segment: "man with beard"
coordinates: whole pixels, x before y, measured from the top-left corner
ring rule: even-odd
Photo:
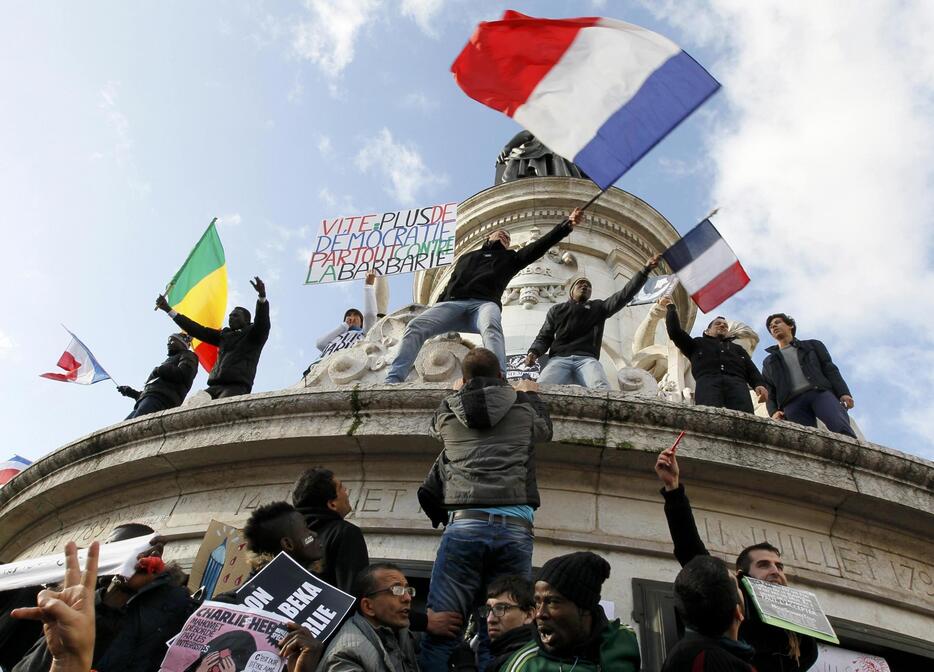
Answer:
[[[484,347],[495,353],[504,378],[507,370],[504,339],[501,322],[502,295],[511,279],[527,266],[543,256],[550,248],[566,237],[581,220],[582,212],[576,208],[567,219],[554,227],[550,232],[518,250],[509,250],[511,239],[506,229],[499,229],[489,235],[487,241],[480,249],[461,255],[454,268],[447,285],[436,303],[408,323],[385,381],[392,384],[405,381],[425,340],[433,336],[448,332],[467,332],[481,334]]]
[[[588,550],[557,557],[546,562],[537,576],[534,601],[535,607],[536,639],[519,650],[501,669],[507,672],[560,672],[572,669],[576,672],[598,672],[602,670],[617,672],[636,672],[641,668],[638,642],[632,629],[616,620],[609,622],[599,602],[601,587],[610,574],[610,565],[606,560]]]
[[[691,363],[691,372],[696,382],[695,404],[723,408],[753,413],[754,409],[749,391],[750,387],[754,389],[760,401],[767,401],[768,393],[764,379],[744,348],[734,342],[729,333],[729,324],[723,316],[717,316],[711,321],[701,337],[692,337],[681,328],[675,305],[669,297],[663,297],[658,304],[667,307],[666,326],[669,337]]]
[[[167,359],[150,373],[142,392],[125,385],[118,386],[117,391],[124,396],[132,398],[137,402],[126,420],[159,411],[180,406],[188,393],[197,374],[198,364],[197,356],[190,350],[191,337],[184,333],[170,334],[167,345]]]
[[[816,641],[812,638],[763,623],[753,610],[748,610],[739,631],[740,638],[749,643],[756,651],[751,663],[760,672],[802,672],[809,669],[816,659],[818,654]],[[680,472],[673,448],[668,448],[659,455],[654,469],[664,486],[661,491],[665,501],[665,512],[674,546],[674,555],[682,567],[699,555],[710,555],[699,535],[690,504],[679,478]],[[735,562],[737,574],[740,578],[744,575],[785,586],[787,582],[780,551],[770,543],[764,542],[742,549]],[[750,598],[743,589],[744,604],[750,604]]]

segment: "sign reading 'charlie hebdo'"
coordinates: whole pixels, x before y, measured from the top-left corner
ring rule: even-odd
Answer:
[[[453,262],[457,203],[447,203],[414,209],[359,216],[340,217],[323,220],[310,261],[305,284],[321,284],[362,279],[371,271],[379,275],[390,275],[406,273],[447,265]]]

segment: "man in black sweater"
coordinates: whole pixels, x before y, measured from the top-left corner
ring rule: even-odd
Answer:
[[[191,387],[197,373],[198,363],[197,357],[190,349],[191,337],[184,333],[175,333],[169,337],[167,345],[167,359],[150,373],[142,392],[125,385],[118,386],[116,390],[124,396],[137,400],[134,408],[126,419],[130,419],[151,413],[180,406]]]
[[[208,379],[207,393],[214,399],[230,397],[249,393],[252,389],[259,358],[270,331],[269,308],[264,283],[258,276],[251,283],[258,295],[256,306],[256,320],[252,323],[250,312],[245,308],[237,306],[230,313],[228,327],[221,329],[205,327],[172,309],[165,296],[161,295],[156,299],[156,308],[164,311],[189,335],[219,348],[216,361]]]
[[[506,374],[505,343],[501,325],[502,295],[511,279],[524,268],[543,256],[550,248],[567,236],[582,217],[581,210],[575,209],[568,219],[558,224],[547,234],[518,250],[509,250],[511,239],[505,228],[494,231],[480,249],[461,255],[456,264],[447,285],[435,305],[427,309],[408,324],[386,378],[386,383],[400,383],[405,381],[425,340],[433,336],[448,332],[480,333],[484,347],[496,353],[504,379]]]
[[[729,325],[725,318],[719,316],[712,320],[702,336],[693,338],[681,328],[675,305],[669,297],[663,297],[658,303],[667,307],[666,326],[669,337],[691,363],[691,372],[696,382],[695,404],[723,408],[754,413],[749,387],[754,388],[760,401],[767,401],[768,393],[764,379],[744,348],[733,342],[734,338],[729,335]]]
[[[753,609],[748,609],[739,630],[739,637],[756,649],[752,661],[757,672],[805,672],[816,660],[818,653],[816,641],[812,638],[763,623]],[[665,513],[674,547],[674,555],[683,568],[695,557],[709,554],[698,532],[691,507],[680,479],[680,471],[674,451],[670,448],[662,452],[657,459],[655,470],[664,487],[661,492],[665,500]],[[737,576],[746,575],[767,582],[787,585],[784,567],[779,550],[765,541],[743,549],[736,559]],[[745,605],[751,604],[751,599],[742,588]]]
[[[599,361],[605,321],[625,306],[638,292],[646,282],[649,272],[657,267],[661,255],[654,255],[646,264],[622,289],[604,300],[590,300],[592,285],[586,277],[576,279],[569,290],[570,300],[551,307],[537,337],[530,347],[526,359],[526,366],[531,366],[546,352],[550,352],[550,359],[538,379],[537,383],[562,384],[575,384],[594,389],[610,389],[604,368]]]

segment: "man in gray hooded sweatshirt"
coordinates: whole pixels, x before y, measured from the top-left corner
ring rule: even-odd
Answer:
[[[444,523],[445,529],[433,568],[427,605],[432,611],[457,611],[465,618],[484,601],[483,588],[500,575],[517,574],[530,579],[533,541],[533,513],[540,503],[536,479],[534,444],[551,440],[552,428],[547,409],[537,393],[537,384],[523,379],[514,389],[503,378],[496,354],[484,348],[474,348],[464,359],[459,391],[443,400],[432,421],[430,433],[445,445],[418,493],[419,501],[435,527]],[[423,642],[419,663],[422,672],[446,671],[448,658],[459,640],[427,636]],[[483,619],[479,619],[481,643],[478,656],[481,670],[490,659],[489,644]]]

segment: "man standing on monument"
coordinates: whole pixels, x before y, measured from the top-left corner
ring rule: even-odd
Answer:
[[[768,393],[764,379],[744,348],[734,342],[729,333],[729,324],[724,317],[718,316],[713,319],[701,337],[693,338],[682,329],[675,306],[670,297],[659,299],[659,305],[667,307],[666,326],[669,337],[691,363],[691,372],[696,382],[695,404],[729,409],[753,413],[754,409],[748,387],[754,388],[760,401],[767,401]]]
[[[191,336],[219,348],[216,361],[209,376],[206,391],[213,399],[225,398],[249,393],[252,389],[258,362],[270,330],[269,309],[264,283],[258,276],[251,283],[258,295],[256,306],[256,321],[252,323],[250,312],[244,307],[235,307],[230,313],[228,327],[219,330],[203,326],[172,309],[164,295],[160,295],[156,301],[156,307],[168,313],[175,323]]]
[[[347,309],[340,325],[318,338],[315,345],[322,352],[318,361],[337,351],[349,348],[364,338],[369,330],[377,320],[376,274],[371,272],[366,275],[364,290],[363,312],[355,308]],[[311,369],[310,365],[302,375],[307,375]]]
[[[400,383],[405,381],[424,341],[433,336],[451,331],[477,333],[481,335],[484,347],[495,353],[504,377],[506,370],[505,341],[501,325],[502,295],[511,279],[527,266],[543,256],[550,248],[566,237],[581,220],[582,212],[576,208],[566,221],[561,222],[545,235],[518,250],[509,250],[511,239],[505,228],[494,231],[480,249],[461,255],[456,264],[447,285],[436,303],[415,318],[407,325],[395,358],[386,377],[386,383]]]
[[[552,306],[547,313],[545,321],[529,350],[525,362],[526,366],[531,366],[546,352],[550,352],[550,359],[537,380],[539,384],[575,384],[594,389],[609,389],[610,385],[603,367],[599,361],[605,321],[624,307],[639,291],[645,283],[651,270],[656,269],[661,255],[655,255],[647,261],[645,267],[633,276],[624,288],[604,300],[590,300],[593,286],[586,277],[577,278],[570,287],[568,301]]]
[[[136,403],[131,413],[127,416],[127,420],[151,413],[180,406],[190,390],[198,369],[198,358],[190,349],[191,337],[184,333],[170,334],[167,345],[167,359],[150,373],[142,392],[125,385],[118,386],[117,391],[124,396],[134,399]]]
[[[754,609],[747,609],[746,617],[739,629],[739,637],[756,649],[752,662],[758,672],[803,672],[812,666],[818,655],[817,643],[813,638],[766,624],[759,619]],[[709,553],[699,535],[690,504],[680,480],[680,472],[674,449],[670,447],[658,455],[655,470],[663,485],[661,492],[665,500],[664,509],[674,547],[674,555],[683,568],[695,557]],[[744,548],[736,558],[735,568],[739,577],[746,576],[783,586],[788,584],[779,549],[766,542]],[[740,583],[745,605],[749,605],[751,600]]]
[[[816,428],[816,420],[820,419],[830,431],[857,438],[850,424],[847,409],[853,408],[854,401],[843,378],[824,344],[817,340],[797,340],[796,335],[796,321],[782,312],[767,317],[767,328],[778,344],[767,348],[768,355],[763,362],[763,375],[771,396],[767,405],[770,416],[776,420],[785,420]]]
[[[483,588],[499,576],[511,574],[530,577],[533,542],[533,512],[540,504],[535,465],[534,444],[551,440],[552,430],[547,408],[537,394],[537,383],[522,379],[514,389],[505,381],[496,354],[484,348],[475,348],[464,357],[462,389],[443,400],[432,421],[429,433],[443,442],[443,449],[418,492],[418,500],[434,526],[446,525],[432,571],[427,607],[436,611],[457,611],[465,618],[483,599]],[[419,662],[423,672],[444,672],[457,641],[428,636],[423,644]],[[485,622],[480,622],[479,668],[485,668],[490,658]]]

